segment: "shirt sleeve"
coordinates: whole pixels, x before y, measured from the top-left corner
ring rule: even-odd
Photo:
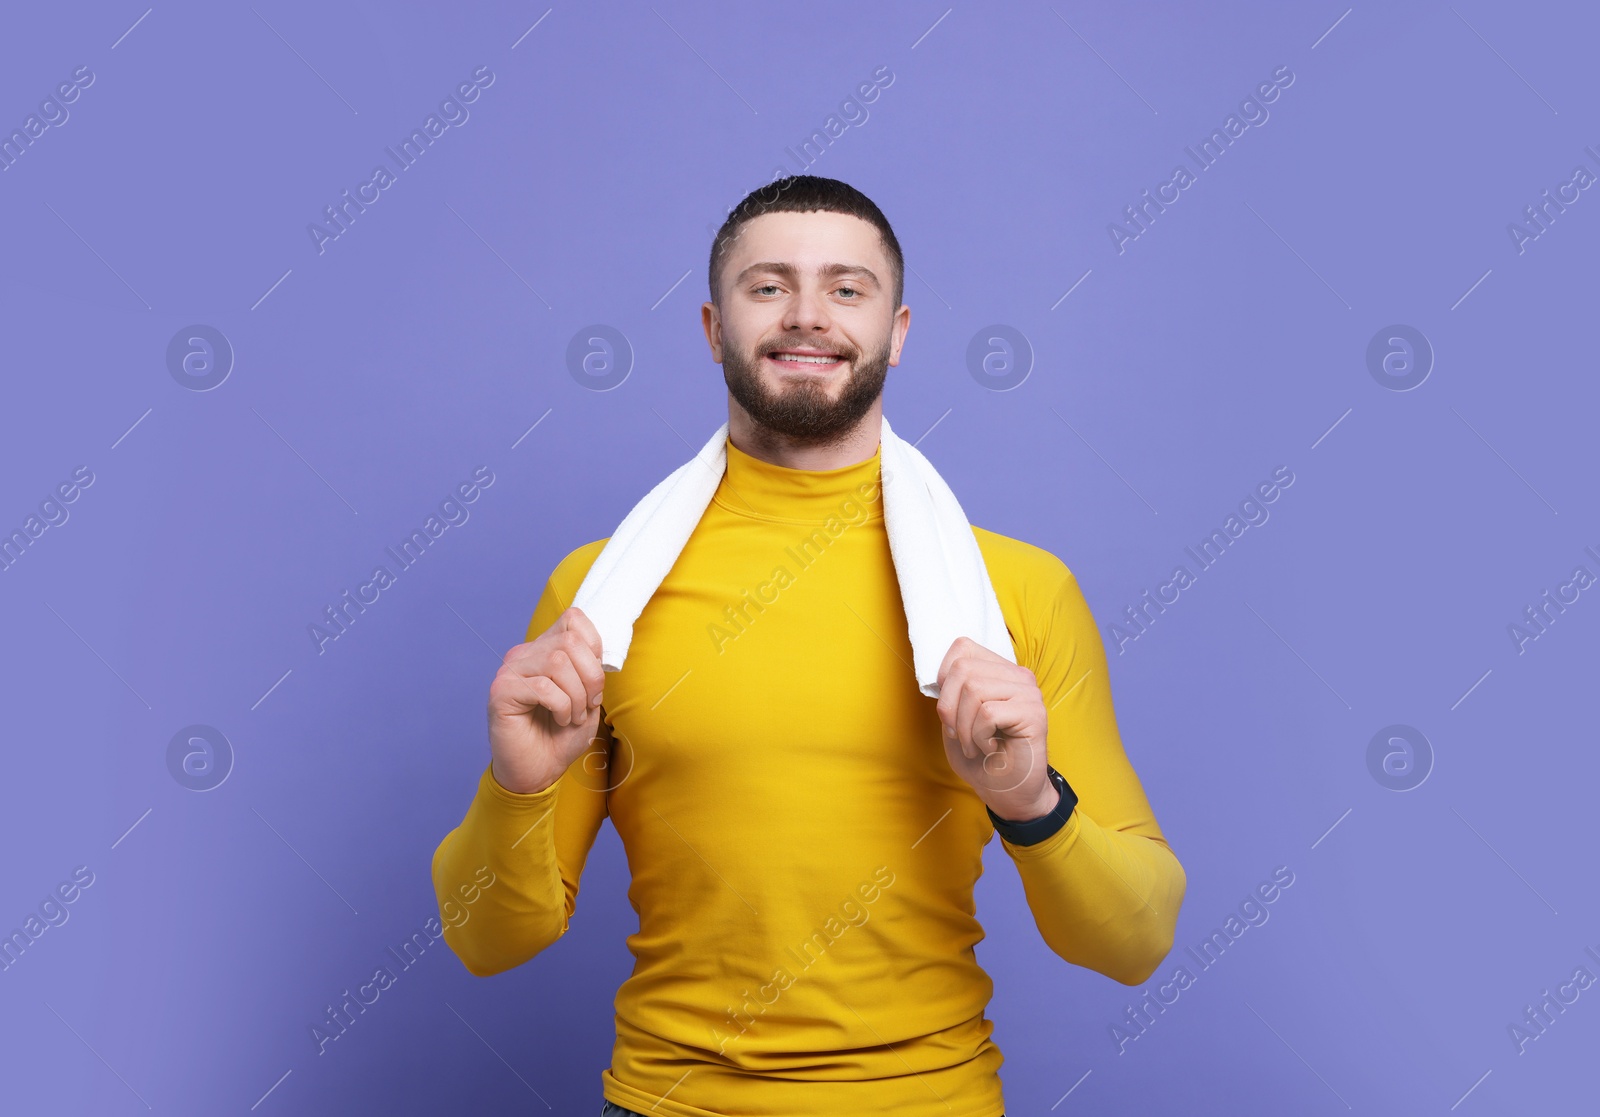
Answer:
[[[487,762],[462,822],[442,839],[432,859],[432,875],[446,942],[474,976],[490,976],[524,963],[564,934],[574,911],[581,872],[607,810],[605,765],[592,752],[576,760],[555,784],[539,793],[519,794],[500,786]],[[551,576],[535,608],[525,639],[531,640],[548,629],[565,608]],[[592,746],[596,753],[610,750],[613,740],[602,709],[599,734]]]
[[[1029,617],[1024,662],[1035,674],[1047,707],[1049,763],[1060,771],[1079,799],[1065,825],[1050,837],[1033,845],[1016,845],[1000,837],[1003,847],[1016,863],[1036,925],[1050,949],[1065,960],[1094,970],[1129,986],[1145,981],[1171,950],[1186,883],[1184,870],[1162,835],[1139,780],[1124,751],[1116,723],[1104,646],[1077,581],[1062,565],[1063,580],[1042,616]]]

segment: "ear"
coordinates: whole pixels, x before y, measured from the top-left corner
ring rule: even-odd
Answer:
[[[723,359],[720,311],[714,302],[708,301],[702,305],[702,314],[703,326],[714,362],[721,364]]]
[[[891,324],[891,342],[889,362],[890,367],[898,365],[905,338],[909,328],[911,313],[909,305],[902,304],[893,316]]]

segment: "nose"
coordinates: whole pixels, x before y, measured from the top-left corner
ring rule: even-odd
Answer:
[[[785,309],[783,325],[785,329],[793,331],[811,331],[824,332],[830,328],[831,320],[826,302],[821,293],[802,288],[792,296]]]

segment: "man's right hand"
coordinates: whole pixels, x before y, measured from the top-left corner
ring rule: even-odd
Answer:
[[[601,719],[604,675],[600,660],[602,644],[595,626],[577,607],[566,609],[545,633],[508,651],[490,689],[488,716],[493,778],[510,792],[526,794],[540,792],[555,784],[574,760],[588,751]]]

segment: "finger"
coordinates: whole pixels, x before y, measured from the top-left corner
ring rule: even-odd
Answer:
[[[577,632],[597,660],[603,655],[603,644],[597,628],[584,612],[576,606],[572,606],[562,614],[558,621],[564,628]]]
[[[517,696],[529,713],[538,708],[546,709],[558,726],[570,726],[575,706],[572,696],[545,675],[528,676],[520,676],[517,685]]]
[[[515,665],[524,660],[540,660],[551,647],[564,647],[570,649],[575,665],[581,666],[588,657],[593,657],[598,668],[599,660],[589,642],[576,628],[569,627],[559,618],[548,629],[532,640],[515,645],[504,654],[502,662],[509,665]],[[601,678],[605,674],[601,668]]]
[[[978,755],[971,737],[972,710],[974,703],[964,670],[957,675],[953,701],[954,709],[951,716],[951,729],[964,757],[968,759],[976,759]]]
[[[584,721],[591,706],[590,697],[567,649],[558,645],[552,648],[546,644],[539,655],[526,655],[509,661],[502,667],[503,671],[530,681],[542,679],[563,696],[562,701],[553,706],[541,700],[552,691],[539,687],[521,693],[541,696],[535,703],[549,709],[560,725],[565,726]],[[588,654],[587,649],[579,645],[574,653],[581,657]],[[564,634],[562,638],[576,644],[576,637]]]
[[[969,738],[963,734],[962,705],[967,670],[965,661],[961,659],[948,659],[942,673],[937,707],[947,740],[955,741],[965,759],[973,759],[974,755]],[[959,644],[959,640],[952,647],[952,655]]]
[[[1010,688],[1006,680],[981,666],[969,663],[961,673],[961,688],[958,700],[957,726],[960,737],[972,747],[966,754],[971,758],[986,756],[1000,746],[992,739],[996,734],[995,719],[985,713],[986,707],[1009,696]]]
[[[957,637],[947,650],[936,673],[936,681],[943,692],[947,674],[958,660],[964,657],[967,650],[965,645],[972,642],[965,637]]]
[[[1008,704],[1004,713],[994,719],[999,731],[1007,731],[1024,721],[1025,707],[1031,702],[1042,702],[1042,697],[1032,671],[1024,667],[1007,663],[993,663],[975,667],[972,671],[973,686],[984,701],[1005,700]]]
[[[567,648],[585,688],[589,705],[599,705],[603,697],[605,674],[601,659],[603,652],[602,642],[593,622],[580,610],[573,606],[565,615],[567,627],[563,630],[567,640],[562,645]]]
[[[589,654],[586,647],[575,650],[568,647],[559,647],[551,651],[545,662],[544,670],[533,674],[546,677],[563,691],[570,699],[573,711],[571,725],[584,721],[593,705],[594,692],[588,689],[573,656],[577,655],[581,659]]]
[[[978,708],[984,701],[1012,696],[1018,690],[1017,666],[988,651],[963,636],[954,643],[941,670],[940,715],[948,734],[958,742],[966,759],[975,759],[993,752],[999,746],[990,740],[995,734],[995,730],[977,725]]]
[[[980,681],[970,680],[964,691],[962,711],[962,732],[971,746],[971,756],[975,759],[985,760],[1001,746],[994,738],[992,719],[986,715],[986,709],[992,700],[986,699]]]
[[[973,740],[987,758],[1002,748],[1005,727],[1013,723],[1013,719],[1008,716],[1011,700],[1003,697],[982,699],[978,704],[972,727]]]
[[[947,739],[955,739],[955,725],[959,706],[960,678],[948,656],[945,663],[941,667],[938,680],[939,686],[939,695],[935,707],[944,734]]]
[[[511,648],[503,661],[506,666],[525,676],[550,673],[555,663],[562,660],[570,664],[576,681],[575,698],[583,708],[599,704],[604,690],[604,670],[592,648],[576,628],[566,627],[563,621],[559,620],[534,641]]]

